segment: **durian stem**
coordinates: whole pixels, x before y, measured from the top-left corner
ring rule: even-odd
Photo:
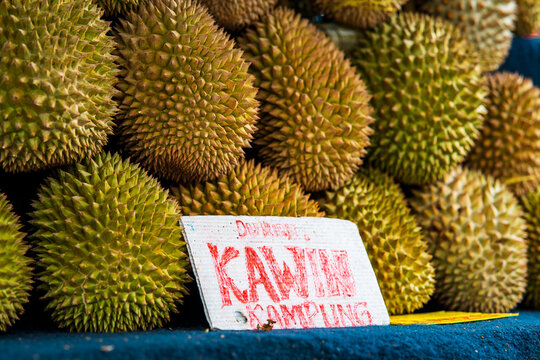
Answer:
[[[503,182],[507,185],[510,185],[532,181],[536,181],[537,180],[537,176],[533,175],[531,175],[527,176],[515,177],[507,179]]]

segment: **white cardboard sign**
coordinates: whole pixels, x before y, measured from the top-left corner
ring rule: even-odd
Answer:
[[[389,317],[373,270],[356,225],[350,221],[324,218],[261,217],[239,216],[183,216],[181,219],[191,261],[211,328],[226,330],[239,330],[256,329],[268,323],[269,319],[275,321],[273,329],[288,328],[342,327],[372,325],[389,325]]]

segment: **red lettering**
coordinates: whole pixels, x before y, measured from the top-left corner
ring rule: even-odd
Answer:
[[[345,316],[348,319],[351,324],[351,326],[355,326],[357,324],[355,324],[353,312],[350,304],[347,304],[344,308],[348,311],[345,311],[342,305],[338,304],[337,306],[341,321],[344,327],[345,326],[346,326]]]
[[[311,269],[313,276],[315,288],[315,295],[318,297],[325,297],[324,285],[323,284],[318,270],[320,266],[319,262],[319,258],[317,255],[317,249],[307,249],[307,253]]]
[[[226,306],[232,306],[229,290],[232,290],[235,297],[242,303],[247,303],[248,299],[247,290],[239,290],[227,273],[225,268],[228,262],[239,256],[239,251],[232,247],[226,247],[220,259],[216,244],[207,243],[208,248],[212,256],[213,261],[218,281],[218,283],[222,300],[222,308]]]
[[[261,225],[262,233],[264,237],[273,236],[271,226],[270,224],[264,221],[260,223],[262,224]]]
[[[354,314],[356,321],[358,325],[372,325],[372,318],[370,313],[367,309],[367,303],[365,302],[359,302],[354,305]],[[360,313],[359,317],[358,310],[359,306],[360,307],[364,310]]]
[[[256,328],[257,330],[257,325],[261,325],[260,326],[264,325],[264,324],[255,313],[259,308],[261,312],[262,311],[265,311],[264,310],[260,304],[258,304],[252,309],[250,305],[248,305],[250,304],[246,305],[246,309],[250,323],[251,328],[255,330]]]
[[[289,328],[293,327],[292,324],[296,325],[297,323],[296,318],[298,318],[300,325],[304,328],[308,328],[308,323],[304,314],[302,310],[302,305],[293,305],[290,311],[285,304],[280,304],[280,308],[282,312],[283,320],[285,328]]]
[[[245,224],[241,220],[237,220],[236,223],[238,231],[239,236],[241,237],[245,237],[247,234],[247,232]],[[242,226],[242,231],[240,227],[240,226]]]
[[[272,231],[274,235],[274,236],[279,237],[281,232],[281,225],[279,224],[272,224]]]
[[[325,275],[326,279],[327,288],[329,292],[329,296],[337,296],[341,295],[351,297],[355,295],[355,284],[349,264],[347,251],[341,250],[332,250],[333,255],[331,259],[326,250],[320,249],[319,254],[322,266],[322,269]]]
[[[341,327],[338,315],[336,311],[336,308],[334,304],[329,305],[332,311],[334,321],[332,322],[329,321],[325,310],[325,306],[321,304],[319,307],[320,308],[324,323],[326,328],[335,327]]]
[[[255,237],[259,235],[259,231],[258,226],[256,223],[248,223],[246,224],[247,230],[250,236]]]
[[[318,310],[316,304],[313,302],[306,302],[303,304],[305,311],[306,316],[307,314],[307,320],[310,328],[311,327],[315,327],[315,325],[313,319],[318,313]],[[314,311],[312,312],[310,312],[310,307],[313,307]]]
[[[283,270],[281,270],[275,258],[273,250],[271,247],[264,246],[259,248],[263,255],[276,281],[277,286],[281,294],[283,300],[289,299],[290,291],[293,286],[296,294],[300,297],[307,298],[309,295],[305,262],[305,250],[297,247],[285,247],[292,253],[296,268],[296,273],[293,275],[288,265],[283,261]]]
[[[290,224],[286,224],[285,227],[286,227],[289,240],[293,240],[292,239],[297,237],[297,234],[295,225]]]
[[[247,246],[245,249],[246,262],[248,277],[249,286],[250,302],[257,302],[259,299],[256,286],[261,283],[265,288],[272,301],[276,303],[280,301],[278,295],[271,282],[264,268],[264,266],[261,260],[253,248]],[[259,276],[256,275],[257,272]]]

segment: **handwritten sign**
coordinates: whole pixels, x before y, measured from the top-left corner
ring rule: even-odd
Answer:
[[[187,242],[189,253],[203,301],[207,318],[212,328],[227,330],[258,329],[271,322],[274,329],[286,328],[345,327],[371,325],[389,325],[389,317],[375,276],[356,225],[351,222],[337,219],[317,218],[206,216],[183,216],[181,220]]]

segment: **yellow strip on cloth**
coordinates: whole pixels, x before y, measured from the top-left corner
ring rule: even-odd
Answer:
[[[461,323],[488,320],[516,316],[520,313],[482,313],[460,312],[452,312],[440,311],[438,312],[413,314],[390,316],[390,325],[407,325],[420,324],[424,325],[447,324]]]

